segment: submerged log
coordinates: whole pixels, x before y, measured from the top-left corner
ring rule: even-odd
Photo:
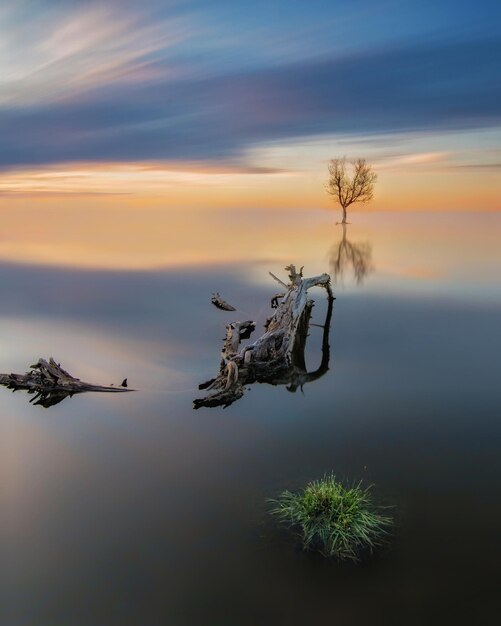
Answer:
[[[219,293],[214,293],[211,299],[211,301],[217,309],[228,311],[236,311],[236,308],[231,305],[222,298],[221,297]]]
[[[14,391],[19,390],[27,391],[32,396],[30,403],[48,408],[73,395],[86,392],[109,392],[113,393],[131,391],[127,387],[127,378],[122,383],[120,387],[96,385],[84,382],[68,373],[52,358],[47,361],[41,358],[36,363],[30,366],[30,370],[24,374],[0,374],[0,384]]]
[[[287,385],[288,391],[293,391],[325,374],[328,369],[329,355],[329,344],[328,339],[334,299],[328,274],[307,278],[303,277],[302,269],[298,272],[293,264],[285,268],[289,273],[288,285],[271,273],[269,274],[286,289],[286,293],[278,294],[272,299],[272,306],[275,310],[274,314],[267,320],[264,334],[252,344],[240,347],[241,340],[248,338],[256,326],[252,321],[227,324],[219,372],[216,377],[200,385],[198,389],[207,389],[210,393],[205,397],[194,400],[194,408],[222,406],[228,406],[243,396],[245,386],[257,382],[264,382],[275,385]],[[308,298],[308,290],[316,285],[326,289],[328,296],[328,309],[324,326],[321,366],[313,372],[307,372],[305,362],[304,353],[312,309],[315,302]],[[282,298],[278,303],[278,295]]]

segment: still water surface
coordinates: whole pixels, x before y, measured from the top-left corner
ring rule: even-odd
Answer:
[[[0,388],[1,416],[0,566],[2,626],[154,626],[359,625],[488,624],[495,614],[500,541],[500,341],[501,285],[500,216],[493,214],[355,214],[345,236],[330,213],[292,212],[201,215],[146,212],[135,239],[136,222],[122,221],[117,229],[87,230],[85,238],[62,221],[49,253],[27,238],[23,249],[30,262],[21,265],[6,237],[0,244],[0,371],[23,372],[36,357],[53,355],[72,373],[92,383],[119,383],[126,375],[137,392],[123,395],[81,395],[48,409],[29,405],[25,394]],[[294,394],[281,387],[256,385],[229,409],[191,409],[199,384],[216,374],[224,324],[235,319],[255,319],[259,331],[270,312],[269,299],[277,291],[267,272],[279,274],[290,261],[305,266],[305,275],[337,271],[328,373]],[[373,481],[378,500],[396,506],[397,534],[388,550],[359,566],[336,564],[306,553],[268,517],[266,499],[332,471],[341,479]],[[314,326],[307,343],[307,366],[315,370],[321,359],[322,329]],[[209,303],[214,290],[240,308],[236,314],[220,312]],[[325,293],[315,289],[314,322],[321,324],[326,310]],[[355,275],[348,261],[354,249],[358,265]]]

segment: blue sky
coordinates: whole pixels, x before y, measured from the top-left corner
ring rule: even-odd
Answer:
[[[364,0],[274,1],[144,2],[76,2],[39,0],[35,2],[7,2],[1,8],[2,52],[0,79],[0,163],[3,168],[31,164],[98,160],[237,160],[247,148],[269,141],[336,134],[362,135],[497,128],[501,120],[501,26],[501,3],[487,0],[480,3],[460,1],[401,1],[371,2]]]

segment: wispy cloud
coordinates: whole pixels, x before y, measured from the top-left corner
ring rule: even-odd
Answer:
[[[115,201],[107,195],[127,194],[122,203],[137,203],[147,195],[152,203],[166,197],[178,206],[319,206],[328,204],[323,189],[326,160],[336,155],[366,156],[382,173],[375,205],[393,208],[412,202],[412,206],[499,207],[491,181],[499,170],[498,144],[501,126],[501,84],[498,80],[501,43],[498,35],[501,12],[498,0],[484,0],[481,11],[467,0],[404,2],[400,0],[319,0],[313,4],[286,1],[202,0],[9,0],[0,5],[0,194],[4,205],[28,203],[22,196],[71,196],[64,204],[78,205],[78,196],[102,195],[94,204]],[[426,184],[410,197],[406,189],[418,180],[414,174],[426,176]],[[424,195],[434,186],[433,198]]]
[[[15,6],[6,7],[0,14],[0,104],[22,106],[53,102],[63,98],[73,97],[93,88],[121,83],[133,84],[161,78],[164,82],[179,76],[181,69],[173,62],[169,64],[169,55],[176,46],[194,36],[195,30],[187,17],[173,16],[156,21],[150,21],[138,11],[118,10],[116,5],[104,2],[95,2],[83,5],[71,4],[63,11],[41,10],[27,19],[26,12],[30,10],[30,4],[21,2]]]
[[[419,153],[400,154],[387,156],[383,156],[375,160],[377,169],[379,170],[407,168],[407,171],[413,167],[426,167],[431,165],[435,168],[439,164],[449,163],[454,156],[453,152],[417,152]]]
[[[487,162],[483,163],[477,163],[459,164],[448,166],[452,169],[480,170],[495,171],[501,168],[501,163],[492,163]]]
[[[348,134],[361,135],[492,127],[501,124],[501,84],[493,79],[501,56],[501,43],[497,41],[472,41],[460,44],[405,46],[353,55],[346,58],[294,64],[275,68],[227,74],[196,80],[184,78],[157,79],[143,83],[140,87],[118,81],[68,101],[17,108],[0,108],[1,165],[70,161],[195,160],[237,159],[251,146],[271,140],[288,140],[306,135]]]
[[[0,196],[65,196],[145,194],[152,195],[163,193],[184,185],[190,188],[228,186],[249,176],[290,175],[286,170],[268,167],[227,163],[167,163],[163,162],[125,163],[112,163],[100,164],[91,162],[68,165],[63,163],[35,168],[26,167],[0,172]]]

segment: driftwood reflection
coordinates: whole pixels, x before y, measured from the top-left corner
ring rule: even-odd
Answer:
[[[340,241],[332,246],[329,251],[329,258],[331,271],[336,282],[339,282],[346,273],[351,269],[357,284],[362,284],[365,278],[375,269],[372,260],[372,247],[369,241],[354,243],[347,238],[347,225],[342,223],[342,237]]]
[[[291,265],[286,268],[289,272],[289,285],[283,282],[272,274],[270,275],[286,289],[285,293],[273,297],[271,305],[276,311],[268,320],[265,326],[266,332],[254,343],[240,348],[241,340],[249,338],[255,327],[254,321],[228,324],[223,349],[219,372],[216,377],[200,385],[199,389],[207,389],[210,393],[202,398],[194,400],[194,408],[228,406],[243,396],[246,386],[256,383],[266,383],[274,385],[285,385],[288,391],[294,392],[308,383],[317,380],[328,371],[330,354],[329,335],[333,309],[333,297],[330,285],[330,277],[326,274],[310,278],[303,278],[302,269],[297,273],[295,266]],[[323,325],[322,354],[320,365],[314,371],[307,371],[305,359],[305,350],[314,302],[307,297],[307,290],[314,286],[320,286],[326,289],[328,296],[328,305],[325,321]]]
[[[56,405],[65,399],[74,395],[87,392],[105,392],[112,393],[129,391],[126,378],[119,387],[96,385],[84,382],[72,376],[51,358],[47,361],[41,358],[38,362],[30,366],[30,370],[24,374],[0,374],[0,384],[13,391],[22,390],[32,396],[29,402],[46,408]]]
[[[311,327],[309,320],[311,316],[311,311],[307,321],[305,317],[296,345],[296,348],[293,355],[291,365],[284,380],[280,381],[275,380],[272,384],[285,384],[288,391],[295,392],[298,388],[302,389],[305,384],[313,382],[325,375],[329,371],[330,349],[329,336],[333,310],[333,306],[334,298],[328,298],[327,310],[324,323],[321,327],[322,331],[321,360],[319,365],[315,370],[307,371],[305,360],[305,351],[309,328]]]

